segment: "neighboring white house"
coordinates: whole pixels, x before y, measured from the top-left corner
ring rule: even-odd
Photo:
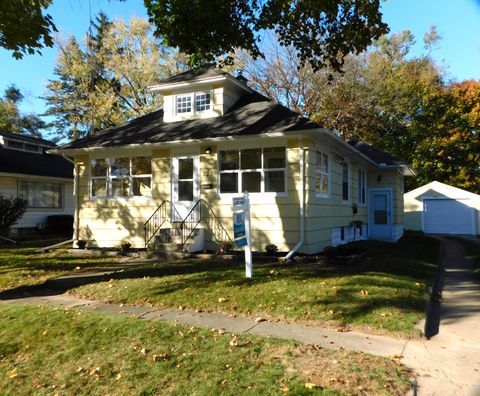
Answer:
[[[405,229],[422,231],[426,233],[453,234],[460,234],[473,235],[480,234],[480,195],[475,194],[437,181],[434,181],[409,192],[404,195],[404,213]]]
[[[11,234],[16,235],[22,229],[35,228],[46,220],[47,216],[54,215],[73,215],[74,210],[73,193],[73,165],[64,158],[54,155],[47,154],[46,151],[57,146],[47,140],[0,131],[0,194],[6,197],[19,197],[27,200],[27,211],[23,216],[11,229]]]

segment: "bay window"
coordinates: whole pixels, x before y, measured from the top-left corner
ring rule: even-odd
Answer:
[[[91,197],[117,197],[140,196],[151,196],[151,157],[147,156],[139,157],[124,157],[93,159],[91,162],[90,181],[91,189]]]
[[[219,152],[219,193],[239,193],[247,191],[250,193],[260,193],[264,192],[281,193],[286,193],[286,151],[285,147],[270,147],[266,148],[258,148],[238,150],[227,150]]]

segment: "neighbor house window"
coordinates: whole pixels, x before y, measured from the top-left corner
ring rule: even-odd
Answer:
[[[358,171],[358,203],[363,204],[367,203],[366,202],[366,172],[360,169]]]
[[[63,207],[63,185],[60,183],[38,182],[34,181],[20,181],[19,188],[19,197],[27,201],[27,208],[34,208],[57,209]]]
[[[94,159],[91,162],[91,197],[116,197],[139,196],[151,196],[151,157],[147,156],[140,156],[138,157],[125,157]]]
[[[211,109],[211,93],[207,92],[199,92],[195,93],[191,93],[176,96],[176,113],[179,114],[202,113]]]
[[[324,197],[328,197],[330,193],[329,189],[330,173],[329,158],[328,154],[321,152],[316,152],[316,177],[315,181],[316,191],[317,196]]]
[[[278,193],[286,193],[286,151],[285,147],[271,147],[267,148],[257,148],[251,149],[219,151],[219,189],[220,193],[239,193],[247,191],[251,193],[271,192]]]
[[[349,200],[349,187],[350,189],[349,182],[349,165],[347,162],[343,162],[342,165],[342,200],[347,201]]]

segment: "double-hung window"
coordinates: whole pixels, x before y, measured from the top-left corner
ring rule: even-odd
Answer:
[[[92,159],[90,172],[91,178],[91,197],[116,197],[139,196],[151,196],[151,157],[147,156],[140,156],[138,157],[123,157],[96,159]]]
[[[329,197],[330,193],[329,189],[330,175],[330,169],[329,158],[328,154],[321,152],[316,152],[316,176],[315,181],[316,195],[320,197]]]
[[[19,197],[27,201],[27,208],[61,209],[63,205],[63,185],[59,183],[41,182],[21,180],[19,184]]]
[[[270,147],[266,148],[260,148],[237,150],[228,150],[219,152],[219,193],[239,193],[247,191],[250,193],[260,193],[264,192],[281,193],[286,193],[286,151],[285,147]]]
[[[349,181],[350,173],[349,165],[347,162],[343,162],[342,165],[342,200],[345,201],[349,201],[350,197],[349,191],[350,189],[350,185]]]
[[[358,172],[358,203],[361,204],[365,204],[366,202],[366,174],[364,170],[359,169]]]
[[[211,92],[197,92],[195,93],[191,93],[179,95],[176,96],[176,114],[195,114],[205,112],[211,110]]]

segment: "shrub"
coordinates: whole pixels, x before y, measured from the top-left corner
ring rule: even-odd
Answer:
[[[22,199],[13,197],[9,198],[0,195],[0,233],[4,232],[8,234],[8,229],[18,220],[22,217],[26,210],[26,201]]]
[[[328,246],[324,248],[323,252],[325,256],[331,258],[335,257],[338,253],[338,248],[333,246]]]
[[[272,244],[269,244],[265,246],[265,250],[267,254],[275,255],[278,251],[278,247],[276,245]]]

